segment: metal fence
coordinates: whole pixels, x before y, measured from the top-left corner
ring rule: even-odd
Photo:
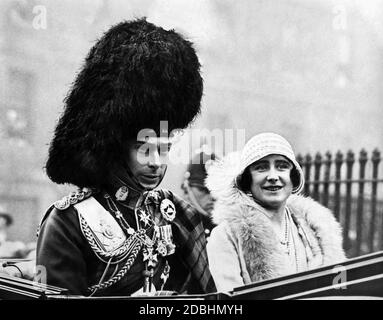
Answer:
[[[336,217],[343,227],[344,239],[344,247],[349,257],[355,256],[383,249],[383,180],[381,174],[379,177],[379,168],[381,164],[381,153],[376,148],[370,155],[363,149],[359,152],[358,159],[353,151],[349,151],[345,154],[339,151],[334,155],[329,152],[323,155],[319,152],[314,156],[308,154],[304,156],[298,154],[297,159],[304,171],[306,182],[304,194],[312,197],[333,211]]]

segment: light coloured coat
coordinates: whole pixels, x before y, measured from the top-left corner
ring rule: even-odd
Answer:
[[[218,291],[229,291],[236,287],[254,282],[273,278],[289,274],[287,257],[280,245],[276,234],[269,219],[264,213],[265,209],[256,203],[247,195],[236,187],[235,178],[237,172],[228,159],[224,162],[211,168],[206,183],[213,195],[217,200],[213,214],[213,220],[218,226],[213,230],[207,246],[210,269],[217,287]],[[291,213],[304,231],[312,249],[314,256],[308,267],[312,269],[321,266],[340,263],[346,259],[342,246],[342,236],[341,227],[330,211],[312,199],[297,195],[291,195],[287,201],[287,205]]]

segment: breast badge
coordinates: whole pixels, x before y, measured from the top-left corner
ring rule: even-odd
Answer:
[[[168,199],[163,199],[160,205],[160,211],[164,218],[166,220],[169,222],[173,221],[175,217],[176,213],[175,206],[172,201],[171,201]]]

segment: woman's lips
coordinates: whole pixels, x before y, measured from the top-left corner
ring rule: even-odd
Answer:
[[[265,190],[274,192],[279,190],[283,188],[283,186],[266,186],[268,187],[263,187],[264,190],[265,188]]]

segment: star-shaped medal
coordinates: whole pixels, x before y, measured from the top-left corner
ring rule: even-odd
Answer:
[[[142,221],[144,223],[145,227],[148,225],[151,220],[151,216],[144,211],[143,210],[139,210],[139,215],[140,221]]]

